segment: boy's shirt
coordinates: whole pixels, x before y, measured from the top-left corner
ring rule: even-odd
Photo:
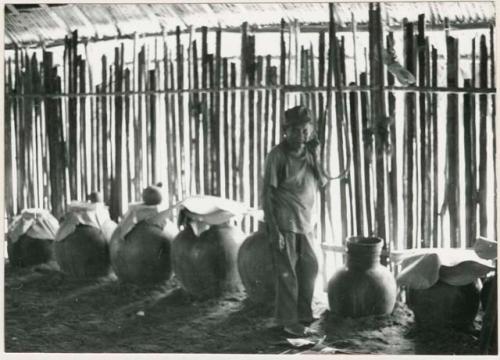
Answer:
[[[316,176],[314,168],[314,156],[308,149],[300,156],[287,151],[286,142],[282,142],[271,150],[266,158],[263,188],[274,187],[275,191],[266,193],[273,196],[272,200],[274,205],[276,221],[279,229],[284,232],[287,231],[305,234],[312,232],[313,226],[311,217],[316,197],[318,186],[324,186],[328,180],[322,175]]]

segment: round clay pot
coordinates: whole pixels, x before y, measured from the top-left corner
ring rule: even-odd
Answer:
[[[124,239],[114,234],[110,243],[110,254],[112,267],[118,277],[121,281],[139,284],[149,284],[156,283],[168,280],[171,275],[171,244],[177,232],[171,229],[176,229],[173,223],[169,222],[164,229],[141,220],[129,233],[126,234]]]
[[[53,245],[54,241],[49,239],[39,239],[31,237],[25,234],[18,238],[16,242],[13,242],[8,236],[7,238],[8,242],[7,247],[9,262],[12,266],[25,267],[36,265],[48,262],[53,259],[54,255]]]
[[[249,299],[255,303],[268,303],[274,301],[275,289],[275,277],[273,269],[273,265],[271,247],[265,231],[259,231],[246,238],[239,249],[237,262],[240,277]]]
[[[380,256],[384,240],[374,237],[350,237],[347,242],[347,261],[346,266],[334,274],[328,284],[328,295],[330,311],[335,314],[344,317],[358,317],[372,315],[387,314],[393,311],[396,299],[397,287],[393,274],[386,268],[380,264]]]
[[[480,299],[480,290],[479,285],[475,282],[461,286],[455,286],[439,281],[429,288],[420,290],[414,289],[409,289],[407,299],[408,306],[413,311],[417,325],[421,327],[448,326],[463,328],[467,328],[471,326],[478,311]]]
[[[238,275],[237,266],[238,240],[243,238],[243,234],[236,227],[226,224],[213,225],[197,237],[189,225],[177,235],[172,244],[172,261],[174,272],[187,292],[198,298],[206,298],[218,296],[225,292],[239,289],[241,282]]]
[[[55,242],[55,257],[62,271],[67,274],[77,278],[86,278],[103,276],[108,274],[110,269],[109,250],[108,244],[109,240],[100,229],[88,225],[78,224],[73,233],[61,240]]]

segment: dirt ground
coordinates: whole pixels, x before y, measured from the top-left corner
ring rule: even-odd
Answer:
[[[478,354],[478,332],[461,333],[448,330],[422,332],[415,329],[412,312],[403,303],[398,303],[392,315],[370,317],[359,319],[341,319],[330,316],[325,298],[315,300],[314,310],[320,319],[312,326],[326,337],[321,346],[297,348],[291,345],[273,325],[271,307],[253,306],[245,300],[244,292],[231,294],[219,299],[200,301],[193,300],[182,290],[174,279],[157,286],[144,288],[120,283],[113,275],[95,280],[79,281],[70,280],[59,272],[44,268],[16,269],[6,264],[5,269],[5,352],[140,353],[246,353],[250,354],[309,353],[319,351],[335,353],[376,354]],[[480,326],[480,313],[475,323],[476,331]]]

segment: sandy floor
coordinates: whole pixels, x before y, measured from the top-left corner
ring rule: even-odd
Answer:
[[[234,293],[223,298],[199,302],[189,298],[174,280],[155,287],[143,288],[119,283],[114,276],[88,281],[71,281],[57,271],[28,269],[13,269],[7,264],[5,270],[5,342],[6,352],[110,352],[173,353],[280,353],[312,352],[319,350],[318,345],[312,349],[292,347],[272,324],[271,309],[260,306],[253,306],[245,301],[245,293]],[[414,326],[412,313],[404,304],[398,303],[392,315],[353,319],[333,318],[329,313],[324,298],[317,298],[314,305],[315,313],[321,318],[313,325],[322,334],[327,335],[322,344],[330,347],[325,350],[357,353],[386,354],[478,354],[478,333],[461,333],[448,330],[419,332]],[[480,327],[480,314],[475,326]]]

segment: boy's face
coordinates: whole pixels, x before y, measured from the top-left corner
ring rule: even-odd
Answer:
[[[308,123],[305,124],[292,126],[286,129],[286,138],[288,143],[291,147],[295,149],[299,148],[306,143],[309,139],[311,132],[311,125]]]

